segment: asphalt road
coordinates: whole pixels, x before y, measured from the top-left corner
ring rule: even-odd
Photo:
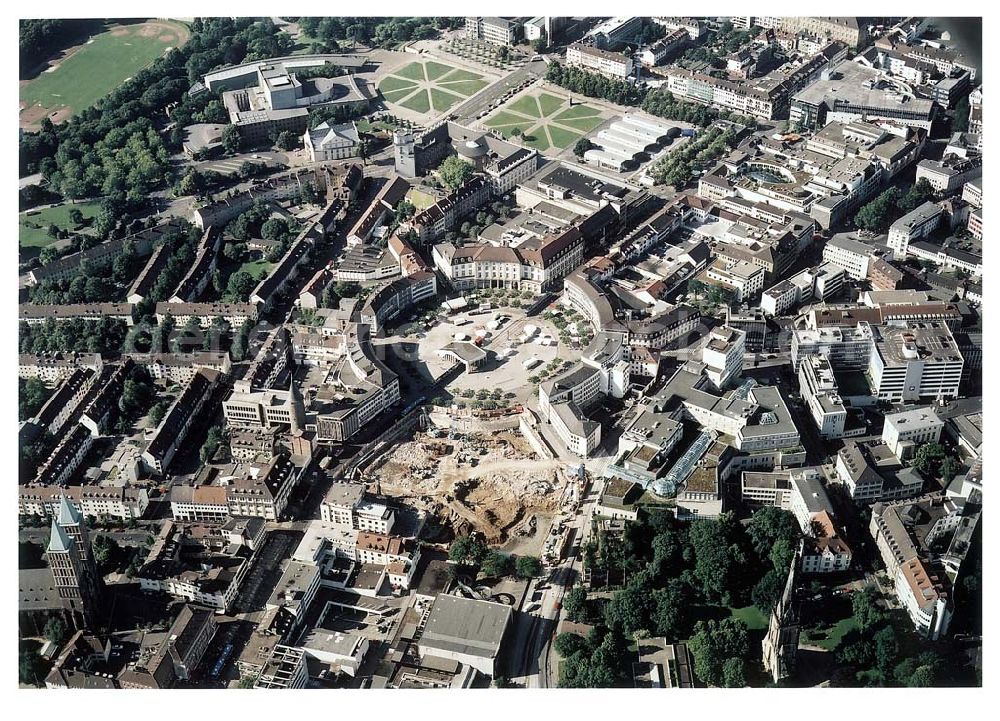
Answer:
[[[558,680],[553,668],[551,645],[561,616],[562,601],[566,591],[574,586],[582,574],[582,553],[589,540],[593,510],[603,488],[603,472],[613,459],[613,453],[607,446],[617,446],[616,438],[610,438],[611,442],[600,447],[600,455],[587,460],[586,466],[592,479],[588,491],[574,516],[565,523],[572,539],[563,562],[552,568],[547,576],[532,582],[522,604],[527,607],[534,603],[540,604],[536,612],[519,614],[518,625],[515,631],[515,649],[524,649],[519,655],[521,663],[512,678],[530,688],[546,688],[556,686]],[[540,600],[534,602],[533,598],[540,585],[543,586]]]

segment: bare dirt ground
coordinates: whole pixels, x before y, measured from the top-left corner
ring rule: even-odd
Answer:
[[[462,440],[452,440],[420,434],[412,441],[397,446],[373,474],[383,494],[401,499],[434,515],[438,524],[459,535],[475,530],[481,532],[489,544],[502,544],[513,538],[520,538],[535,535],[540,518],[547,518],[557,512],[565,480],[559,463],[538,458],[524,439],[515,432],[501,432],[494,434],[469,434]]]

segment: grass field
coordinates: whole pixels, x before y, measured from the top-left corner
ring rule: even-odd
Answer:
[[[769,622],[768,616],[755,606],[751,605],[743,608],[731,608],[730,610],[733,616],[742,621],[746,624],[749,630],[762,630],[767,629]]]
[[[574,144],[578,139],[598,126],[605,120],[600,109],[585,105],[577,105],[570,108],[566,99],[547,93],[525,95],[506,105],[486,121],[485,126],[499,130],[508,139],[513,128],[520,128],[526,137],[525,144],[540,151],[551,148],[564,149]]]
[[[423,63],[415,62],[407,65],[400,69],[394,71],[393,75],[404,78],[421,81],[426,80]]]
[[[168,47],[177,47],[187,40],[190,31],[177,22],[156,21],[126,26],[116,26],[94,37],[74,51],[57,65],[42,73],[20,88],[20,99],[25,107],[27,118],[38,122],[49,113],[61,109],[60,120],[92,105],[127,79],[162,55]]]
[[[600,114],[599,110],[590,106],[584,105],[576,105],[569,108],[555,116],[554,120],[558,121],[562,121],[575,118],[588,117],[596,116]]]
[[[418,211],[423,210],[435,204],[435,198],[428,194],[412,188],[406,195],[406,199],[413,204]]]
[[[840,620],[830,628],[820,631],[813,629],[804,630],[802,634],[802,642],[811,645],[823,648],[829,651],[835,650],[845,635],[858,628],[857,624],[853,616],[849,616]]]
[[[474,94],[488,85],[488,82],[484,80],[464,80],[453,82],[442,82],[437,85],[442,89],[460,94],[467,97]]]
[[[544,128],[533,131],[527,134],[530,139],[526,140],[525,144],[541,152],[547,150],[550,146],[548,138],[544,131]]]
[[[410,88],[405,88],[389,91],[383,91],[383,95],[388,102],[393,103],[397,103],[415,91],[411,86]]]
[[[379,81],[378,87],[386,101],[420,113],[426,113],[432,110],[437,113],[444,112],[489,84],[481,75],[442,63],[431,61],[416,61],[396,70]]]
[[[379,87],[383,92],[392,91],[400,89],[415,89],[415,83],[410,80],[394,76],[388,76],[380,83]]]
[[[247,261],[240,265],[234,272],[245,271],[251,274],[254,278],[258,280],[271,271],[275,264],[262,260],[255,260],[253,261]]]
[[[428,80],[436,80],[452,69],[451,67],[440,63],[430,61],[425,64],[425,73]]]
[[[504,110],[499,112],[491,118],[487,124],[488,127],[499,127],[511,125],[519,125],[526,126],[530,124],[530,120],[519,115],[514,114]]]
[[[564,104],[565,100],[557,96],[546,93],[541,93],[537,98],[538,103],[544,116],[550,116]]]
[[[603,119],[599,116],[583,117],[559,121],[560,125],[579,131],[583,133],[589,132],[602,123]]]
[[[79,203],[77,204],[64,204],[40,210],[38,214],[29,216],[23,213],[19,215],[19,247],[24,248],[34,248],[39,250],[55,242],[47,233],[48,226],[53,223],[62,229],[73,231],[73,225],[69,218],[69,211],[74,208],[79,209],[86,220],[92,220],[100,208],[99,203]],[[29,227],[27,223],[36,224],[42,227],[37,228]]]
[[[459,96],[435,87],[430,89],[430,93],[433,106],[436,112],[443,112],[456,104],[463,99]]]
[[[425,113],[429,111],[430,107],[430,101],[426,90],[422,89],[405,100],[399,103],[404,107],[419,113]]]
[[[525,95],[509,105],[508,110],[541,119],[542,115],[535,97],[529,95]]]
[[[482,76],[476,73],[460,68],[456,68],[450,73],[439,79],[443,82],[450,82],[472,80],[478,80],[482,79]]]

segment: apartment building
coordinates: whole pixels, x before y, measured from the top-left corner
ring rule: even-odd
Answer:
[[[366,496],[363,484],[334,483],[321,504],[321,519],[338,526],[386,536],[391,533],[396,517],[395,510],[382,503],[369,500]]]
[[[702,361],[706,366],[705,372],[715,388],[721,390],[725,388],[734,380],[739,378],[742,373],[746,334],[742,331],[723,326],[711,330],[702,351]]]
[[[539,387],[539,411],[552,425],[557,434],[571,451],[584,458],[594,451],[600,443],[601,425],[589,419],[585,411],[602,397],[601,369],[585,364],[579,364],[571,370],[555,378],[543,382]]]
[[[486,177],[493,195],[498,196],[504,195],[515,189],[519,184],[531,176],[538,168],[539,155],[536,150],[528,148],[519,148],[515,152],[483,165],[483,172]]]
[[[489,201],[491,191],[489,181],[483,176],[475,176],[451,193],[414,216],[410,222],[411,228],[416,231],[420,243],[426,245],[436,240],[457,226],[459,220],[481,207]]]
[[[955,531],[963,522],[964,505],[939,495],[929,495],[916,500],[890,503],[878,503],[873,506],[869,529],[893,583],[896,595],[919,633],[932,641],[946,634],[953,614],[950,577],[945,573],[946,569],[929,550],[933,544],[954,539]],[[958,561],[965,555],[965,551],[957,551]],[[952,555],[950,547],[944,556]]]
[[[824,74],[821,78],[801,90],[792,97],[789,122],[798,127],[808,129],[820,128],[833,121],[847,123],[858,121],[899,123],[910,127],[929,131],[937,114],[937,106],[933,100],[918,97],[901,79],[890,83],[882,71],[866,67],[855,61],[844,61]]]
[[[311,162],[324,162],[345,159],[358,156],[360,152],[361,143],[356,125],[353,121],[345,124],[332,124],[328,121],[312,129],[307,129],[303,136],[304,147],[308,151]]]
[[[20,354],[18,362],[18,378],[24,380],[35,377],[50,386],[63,382],[79,369],[84,369],[99,372],[103,366],[103,361],[100,354],[93,353],[58,353]]]
[[[130,303],[81,303],[77,304],[46,305],[40,304],[20,304],[19,309],[19,320],[30,325],[42,324],[50,320],[57,322],[81,320],[92,322],[98,322],[108,318],[124,322],[129,326],[133,325],[133,314],[135,306]]]
[[[895,455],[902,460],[910,459],[920,445],[939,442],[944,426],[944,421],[940,419],[932,408],[918,408],[885,415],[882,440]]]
[[[477,40],[482,40],[488,43],[509,47],[515,45],[521,37],[522,31],[522,24],[518,18],[487,17],[465,17],[465,24],[466,37]]]
[[[958,397],[964,360],[950,329],[944,322],[909,322],[901,326],[879,326],[870,355],[868,371],[875,394],[881,399],[896,403],[905,401],[932,400]]]
[[[83,516],[93,516],[97,518],[116,518],[126,521],[141,518],[149,504],[147,489],[127,486],[111,487],[89,486],[54,486],[29,484],[18,486],[18,511],[21,516],[36,515],[45,518],[53,516],[57,513],[59,505],[64,498]]]
[[[27,275],[28,285],[35,285],[45,280],[55,280],[70,279],[78,275],[80,268],[85,261],[90,267],[97,269],[107,267],[130,249],[139,259],[149,256],[157,245],[171,235],[184,232],[190,227],[186,221],[180,218],[172,218],[167,221],[122,238],[104,242],[92,248],[64,256],[31,271]]]
[[[882,441],[860,443],[848,440],[838,454],[836,469],[837,474],[856,503],[871,503],[876,501],[909,498],[920,494],[923,487],[923,478],[911,468],[902,468],[899,460]]]
[[[926,179],[937,193],[949,194],[959,191],[967,181],[981,177],[982,173],[983,156],[978,154],[967,157],[956,155],[947,155],[940,160],[923,159],[917,165],[916,182]]]
[[[483,288],[508,288],[541,293],[555,288],[562,279],[582,263],[584,244],[583,234],[578,226],[571,226],[560,232],[527,239],[515,248],[481,244],[459,246],[449,243],[438,244],[433,247],[432,256],[435,266],[456,289]]]
[[[206,329],[212,326],[213,322],[217,319],[225,320],[233,329],[237,329],[247,321],[256,322],[258,315],[258,305],[254,303],[225,303],[221,302],[207,303],[161,302],[156,304],[155,312],[158,323],[162,323],[167,316],[172,316],[176,328],[182,328],[192,320],[197,321],[199,327]]]
[[[703,273],[706,282],[715,281],[716,284],[733,291],[733,302],[738,303],[750,301],[763,290],[765,275],[764,269],[759,266],[746,261],[733,262],[720,257],[710,264]],[[703,275],[699,275],[700,281]]]
[[[409,308],[437,295],[437,277],[433,272],[419,271],[409,276],[385,283],[369,295],[360,311],[361,322],[369,324],[373,332],[378,333],[383,326]]]
[[[841,233],[832,237],[825,243],[823,251],[823,260],[838,265],[844,269],[852,280],[863,280],[868,277],[870,265],[878,256],[879,252],[877,248],[858,239],[853,234]]]
[[[631,57],[623,53],[612,52],[595,46],[578,43],[574,43],[567,48],[566,54],[567,66],[573,67],[600,74],[607,77],[625,81],[633,73],[633,62]]]
[[[370,325],[351,323],[341,332],[343,353],[336,362],[325,386],[312,399],[310,411],[315,413],[317,442],[346,441],[400,400],[398,376],[381,361],[371,343]]]
[[[194,375],[171,405],[153,434],[141,458],[143,463],[150,472],[161,476],[166,473],[180,445],[182,444],[202,407],[215,390],[221,376],[218,372],[206,369],[199,369]]]
[[[829,361],[819,356],[809,356],[800,364],[798,373],[799,381],[799,390],[809,409],[820,435],[828,439],[840,438],[844,436],[847,419],[847,411],[838,392],[838,385]]]
[[[849,570],[853,556],[850,546],[845,542],[830,513],[824,510],[814,515],[811,522],[814,535],[806,537],[799,566],[804,573],[833,573]]]

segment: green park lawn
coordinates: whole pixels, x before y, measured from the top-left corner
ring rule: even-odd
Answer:
[[[591,117],[584,117],[559,120],[555,121],[561,125],[578,130],[582,133],[589,132],[601,124],[604,120],[599,116],[593,116]]]
[[[25,212],[19,215],[19,247],[24,248],[34,248],[41,249],[56,241],[47,234],[48,226],[53,223],[60,228],[74,232],[74,227],[69,218],[69,213],[71,209],[75,208],[80,210],[86,220],[92,220],[98,212],[100,205],[96,203],[90,203],[64,204],[40,210],[37,214],[28,216]],[[28,224],[41,226],[38,228],[30,227]]]
[[[529,134],[531,138],[525,140],[525,144],[541,152],[547,150],[550,146],[549,140],[545,133],[543,128],[540,127]]]
[[[432,61],[428,61],[425,65],[425,70],[427,79],[432,81],[435,80],[451,70],[452,70],[451,66],[446,65]]]
[[[542,116],[535,98],[530,95],[525,95],[507,106],[507,109],[516,112],[535,118],[540,118]]]
[[[438,85],[441,89],[460,94],[466,97],[471,96],[488,85],[488,82],[484,80],[462,80],[454,82],[439,82]]]
[[[553,145],[559,148],[565,148],[573,144],[583,134],[562,128],[553,124],[547,124],[547,128]]]
[[[379,84],[379,89],[384,93],[391,91],[402,89],[414,89],[415,83],[411,80],[391,75],[384,78]]]
[[[803,643],[823,648],[829,651],[835,650],[845,635],[858,628],[857,623],[853,616],[841,619],[830,628],[819,631],[812,629],[802,630],[801,639]]]
[[[435,112],[442,112],[450,108],[463,99],[459,96],[435,87],[429,90]]]
[[[20,100],[27,106],[38,104],[51,110],[67,105],[71,114],[89,107],[138,71],[163,55],[167,48],[180,46],[190,34],[180,23],[158,21],[155,33],[143,28],[155,29],[151,24],[138,24],[117,27],[96,36],[74,52],[51,71],[43,72],[20,88]]]
[[[600,116],[600,110],[584,104],[580,104],[569,108],[553,118],[554,121],[560,122],[571,119],[585,117]]]
[[[562,106],[566,102],[563,98],[546,93],[542,93],[536,97],[543,116],[547,117],[552,114]]]
[[[742,608],[730,608],[732,615],[745,623],[750,631],[767,629],[769,622],[769,617],[754,605],[750,605]]]
[[[437,82],[450,82],[459,81],[482,80],[483,76],[481,75],[464,69],[456,68],[446,75],[441,77]]]
[[[414,91],[413,86],[390,91],[383,91],[382,94],[387,101],[393,103],[397,103],[401,100],[406,97]]]
[[[235,272],[245,271],[251,274],[254,278],[259,280],[271,270],[276,265],[265,260],[254,260],[245,262],[238,267]]]
[[[406,199],[415,206],[416,210],[423,210],[435,204],[435,198],[428,194],[412,188],[406,195]]]
[[[421,81],[426,80],[423,63],[418,62],[413,62],[400,69],[393,71],[392,75],[404,78]]]
[[[491,118],[487,124],[488,127],[497,127],[519,125],[523,129],[531,125],[532,121],[529,119],[503,110],[499,112]]]
[[[426,90],[421,90],[405,101],[406,102],[399,103],[404,107],[419,113],[427,113],[430,109],[430,100]]]
[[[378,87],[387,102],[400,105],[416,112],[425,113],[432,109],[436,112],[444,112],[489,84],[481,75],[452,67],[446,64],[430,61],[424,62],[418,61],[409,64],[389,74],[379,82]],[[426,83],[422,88],[418,83]]]

